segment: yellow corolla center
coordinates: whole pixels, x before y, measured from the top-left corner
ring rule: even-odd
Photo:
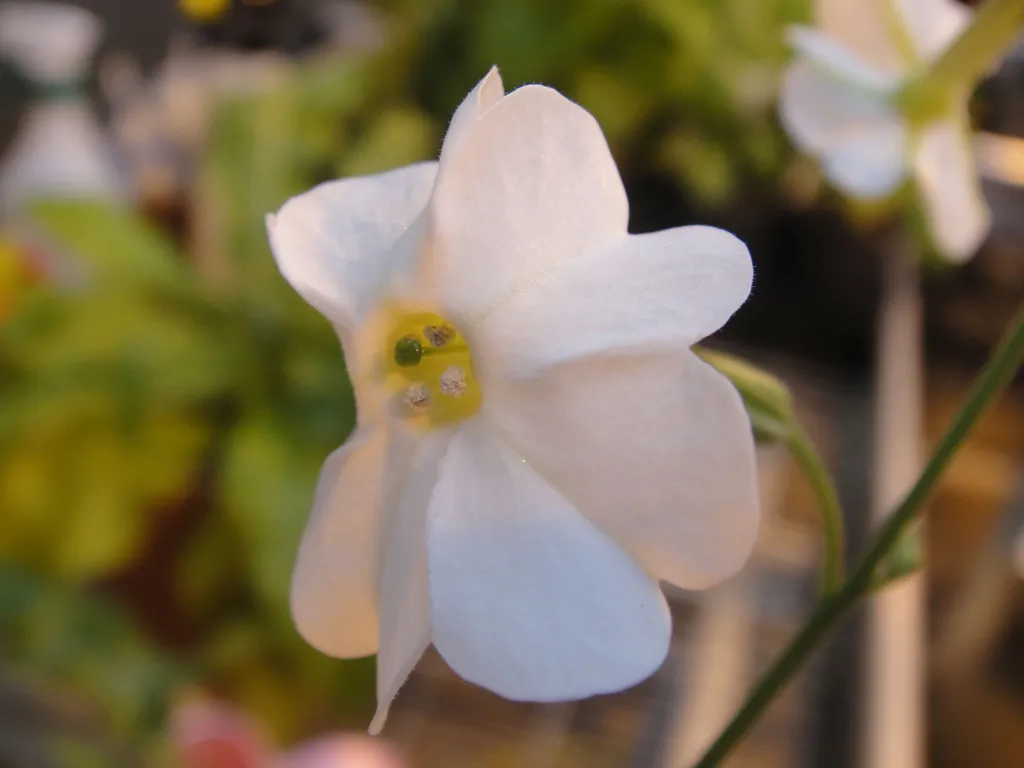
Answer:
[[[385,339],[384,385],[394,394],[394,412],[400,417],[424,427],[437,426],[462,421],[476,414],[481,405],[481,391],[474,371],[471,353],[465,339],[452,324],[437,314],[423,312],[402,316]]]

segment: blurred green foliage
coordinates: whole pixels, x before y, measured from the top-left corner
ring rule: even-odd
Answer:
[[[185,669],[154,648],[115,605],[52,580],[43,579],[8,565],[0,565],[0,615],[3,619],[2,649],[19,663],[16,671],[0,665],[0,746],[15,740],[29,750],[34,740],[45,747],[39,756],[11,755],[1,746],[0,755],[4,765],[44,765],[53,759],[52,747],[91,757],[98,766],[129,764],[142,745],[151,745],[159,739],[175,688],[188,677]],[[32,690],[24,686],[30,680],[60,683],[60,688]]]
[[[403,33],[416,42],[411,53],[412,94],[435,116],[449,116],[467,91],[493,64],[500,66],[507,89],[530,81],[552,85],[587,108],[598,119],[620,164],[627,174],[634,170],[658,171],[676,179],[690,194],[706,205],[723,205],[736,197],[744,183],[775,184],[790,154],[775,121],[775,100],[781,65],[790,57],[782,35],[785,26],[808,18],[808,0],[569,0],[555,4],[544,0],[404,3],[391,3],[407,19]]]
[[[289,575],[321,462],[354,426],[354,405],[337,340],[329,325],[297,297],[279,276],[267,246],[263,216],[313,184],[339,176],[375,172],[435,155],[453,109],[492,64],[500,65],[507,88],[535,80],[556,86],[596,115],[625,174],[657,173],[673,179],[705,208],[733,204],[748,184],[775,187],[791,156],[774,120],[774,100],[779,68],[786,58],[781,28],[806,15],[806,0],[523,0],[387,0],[388,42],[378,53],[313,59],[298,66],[284,84],[222,103],[197,175],[188,249],[133,213],[89,202],[43,201],[31,211],[34,227],[82,268],[76,285],[31,291],[0,327],[0,599],[0,653],[8,662],[95,701],[119,731],[140,736],[158,725],[179,684],[190,681],[230,697],[260,716],[282,740],[329,725],[362,725],[372,703],[372,661],[338,662],[307,648],[292,628],[287,605]],[[98,635],[75,617],[98,600],[105,623]]]

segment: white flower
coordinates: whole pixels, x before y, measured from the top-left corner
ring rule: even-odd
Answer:
[[[751,428],[736,389],[689,350],[690,345],[718,329],[749,295],[753,270],[746,246],[725,231],[698,225],[638,236],[627,235],[627,196],[600,128],[587,112],[549,88],[530,85],[504,96],[499,74],[493,69],[458,108],[438,161],[326,184],[288,202],[267,224],[278,265],[294,287],[335,325],[341,337],[358,404],[358,429],[324,466],[293,579],[292,612],[303,637],[326,653],[345,658],[378,653],[378,713],[370,729],[378,731],[395,694],[430,642],[460,676],[512,700],[568,700],[622,689],[646,678],[663,663],[670,637],[670,616],[657,579],[696,589],[707,587],[741,568],[751,549],[759,517]]]
[[[969,21],[969,11],[953,0],[816,0],[817,29],[798,27],[791,30],[790,39],[800,56],[785,74],[780,100],[780,114],[784,127],[799,147],[820,160],[825,176],[839,189],[857,198],[880,198],[892,193],[909,175],[914,177],[935,245],[951,261],[962,262],[974,254],[990,228],[990,215],[982,196],[973,157],[966,105],[967,93],[945,115],[919,126],[908,123],[893,100],[908,74],[931,62],[955,39]]]

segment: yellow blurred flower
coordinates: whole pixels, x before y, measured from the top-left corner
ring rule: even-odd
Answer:
[[[19,291],[34,281],[36,274],[28,258],[26,251],[17,242],[12,239],[0,236],[0,319],[4,318],[12,309]]]
[[[214,21],[226,14],[230,7],[232,0],[179,0],[179,8],[191,20],[204,23]]]

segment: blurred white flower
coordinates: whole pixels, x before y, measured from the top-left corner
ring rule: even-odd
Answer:
[[[95,14],[72,4],[35,2],[7,2],[0,4],[0,60],[6,60],[37,89],[17,133],[0,164],[0,215],[13,217],[32,200],[43,197],[87,197],[118,201],[126,197],[126,190],[113,149],[90,105],[83,86],[90,60],[102,36],[102,24]]]
[[[914,178],[936,247],[948,260],[962,262],[974,254],[989,230],[991,217],[983,198],[972,152],[965,93],[951,103],[946,113],[917,125],[907,119],[894,100],[907,75],[928,65],[955,39],[969,21],[969,11],[954,0],[816,0],[816,28],[795,27],[789,37],[799,55],[785,75],[780,98],[780,114],[784,127],[798,147],[819,159],[825,176],[842,191],[858,198],[881,198],[893,192],[909,175]]]
[[[670,615],[657,579],[702,589],[734,573],[749,556],[759,518],[751,428],[736,389],[688,348],[720,327],[748,296],[753,272],[747,247],[727,232],[698,225],[638,236],[628,235],[626,194],[600,127],[586,111],[549,88],[531,85],[505,95],[498,72],[492,69],[454,115],[438,161],[323,185],[290,201],[267,222],[273,250],[285,278],[339,331],[358,402],[358,429],[325,463],[292,582],[292,611],[303,637],[326,653],[345,658],[378,653],[378,711],[370,730],[379,731],[394,696],[430,642],[461,677],[513,700],[567,700],[623,689],[647,677],[662,664],[670,638]]]

